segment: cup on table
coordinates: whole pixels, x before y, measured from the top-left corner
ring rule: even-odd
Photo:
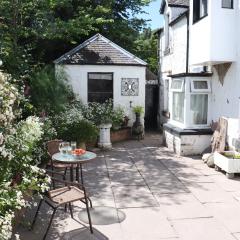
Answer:
[[[60,152],[64,154],[68,154],[71,150],[70,143],[68,142],[62,142],[61,144],[60,142],[59,148]]]
[[[71,141],[71,150],[74,151],[76,150],[77,145],[76,141]]]

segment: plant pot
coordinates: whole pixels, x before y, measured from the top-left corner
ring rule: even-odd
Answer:
[[[137,140],[143,139],[144,133],[144,127],[140,120],[140,113],[135,113],[136,115],[136,119],[134,123],[133,122],[132,131],[133,136],[135,136],[139,139]]]
[[[214,155],[214,163],[216,166],[216,170],[222,169],[223,170],[226,172],[226,176],[229,178],[233,178],[235,173],[240,173],[240,159],[237,159],[229,158],[217,152],[215,152]],[[229,151],[228,153],[230,153]],[[226,152],[227,154],[227,151]]]
[[[112,124],[102,124],[98,127],[100,127],[100,133],[98,145],[101,149],[108,150],[112,148],[112,145],[110,137],[110,130],[112,126]]]

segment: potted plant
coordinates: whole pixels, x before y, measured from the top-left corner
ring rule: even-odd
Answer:
[[[144,135],[144,127],[142,123],[141,122],[141,118],[140,120],[141,114],[145,113],[144,112],[144,108],[141,106],[134,106],[133,109],[134,114],[135,112],[136,118],[136,119],[134,123],[133,124],[132,131],[133,135],[137,137],[139,139],[137,140],[143,139]]]
[[[215,152],[214,155],[214,162],[216,171],[221,169],[225,171],[226,173],[227,178],[234,178],[234,174],[236,173],[240,173],[240,153],[235,151],[225,151],[221,153]]]

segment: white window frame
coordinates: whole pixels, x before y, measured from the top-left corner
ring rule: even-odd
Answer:
[[[172,79],[170,88],[171,92],[184,92],[184,90],[185,80],[183,79],[179,79],[175,78],[177,79]],[[181,86],[182,87],[178,89],[174,88],[176,89],[172,88],[172,85],[173,81],[177,81],[182,82]]]
[[[212,92],[211,91],[211,85],[209,80],[208,79],[204,80],[206,79],[190,79],[191,91],[193,93],[205,93],[203,94],[208,93]],[[205,89],[196,89],[194,86],[194,82],[207,82],[207,88]]]
[[[170,119],[170,123],[177,127],[187,129],[209,128],[210,124],[210,115],[211,111],[210,107],[211,107],[210,103],[211,95],[211,78],[192,77],[188,76],[190,77],[180,78],[174,78],[169,82],[171,83],[170,90],[169,101]],[[208,95],[208,105],[207,120],[207,124],[193,124],[191,117],[191,96],[194,95],[200,95],[198,94]],[[185,97],[184,104],[184,117],[183,122],[180,122],[173,119],[173,110],[172,106],[173,102],[173,93],[175,92],[184,92]],[[209,88],[205,89],[194,89],[194,81],[203,81],[207,82]],[[174,81],[175,80],[181,80],[182,84],[181,89],[173,89],[172,86],[172,81]]]

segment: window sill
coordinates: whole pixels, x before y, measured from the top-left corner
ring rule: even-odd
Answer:
[[[171,124],[169,123],[167,123],[163,125],[164,130],[165,130],[176,136],[191,135],[212,135],[213,133],[212,129],[209,127],[210,128],[192,129],[182,129]]]
[[[193,25],[197,23],[208,16],[208,14],[204,16],[194,21],[193,20]]]

